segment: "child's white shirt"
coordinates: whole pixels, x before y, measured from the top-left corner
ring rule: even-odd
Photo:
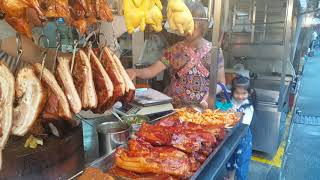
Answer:
[[[254,109],[252,105],[244,109],[243,113],[244,113],[243,119],[242,122],[244,124],[250,125],[251,123],[254,111]],[[238,102],[232,99],[233,109],[238,110],[242,105],[250,103],[249,102],[249,100],[247,99],[241,102]]]

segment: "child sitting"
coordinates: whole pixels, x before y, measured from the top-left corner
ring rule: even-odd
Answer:
[[[252,153],[252,135],[249,127],[248,130],[244,137],[240,141],[235,151],[229,160],[227,164],[228,176],[226,179],[231,180],[235,179],[240,180],[246,180],[248,173],[249,169],[249,165]],[[232,84],[232,97],[231,101],[233,110],[244,113],[241,123],[245,124],[250,125],[253,115],[254,109],[251,101],[249,100],[251,92],[250,85],[250,80],[246,77],[240,75],[233,79]]]

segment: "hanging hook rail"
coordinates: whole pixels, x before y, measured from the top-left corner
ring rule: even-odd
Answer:
[[[20,60],[23,53],[22,46],[22,42],[21,37],[19,33],[16,33],[16,37],[17,51],[17,58],[14,69],[14,72],[16,72],[20,63]]]

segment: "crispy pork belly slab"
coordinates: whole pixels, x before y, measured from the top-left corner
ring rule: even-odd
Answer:
[[[7,67],[6,65],[0,62],[0,133],[0,168],[1,170],[2,162],[2,150],[3,150],[8,139],[9,135],[11,131],[13,115],[13,110],[14,92],[15,94],[14,85],[14,77],[13,75]]]
[[[124,100],[126,101],[124,102],[129,102],[133,100],[135,92],[135,87],[132,81],[127,73],[124,68],[119,58],[114,54],[113,56],[112,56],[117,65],[118,68],[122,76],[126,87],[125,92],[126,92]]]
[[[93,110],[94,112],[99,113],[104,113],[107,109],[104,108],[108,101],[113,95],[113,92],[114,88],[111,80],[109,76],[100,62],[92,50],[90,48],[89,53],[89,54],[92,70],[94,75],[93,78],[96,91],[98,100],[98,104],[96,109]]]
[[[72,117],[68,101],[64,93],[54,76],[48,69],[44,68],[43,70],[42,77],[42,83],[47,90],[48,94],[48,99],[43,112],[45,115],[49,108],[54,110],[49,112],[57,117],[61,118],[65,120],[70,120],[73,118]],[[33,66],[38,77],[42,76],[41,75],[42,68],[41,64],[37,63]]]
[[[114,103],[118,100],[124,95],[125,95],[126,89],[125,81],[124,80],[121,74],[117,64],[109,50],[105,47],[103,50],[102,54],[101,61],[102,64],[109,76],[113,84],[114,88],[113,96],[112,97],[105,106],[104,108],[107,109],[112,107]]]
[[[78,50],[80,51],[76,54],[75,61],[72,74],[74,82],[82,103],[82,108],[86,110],[91,109],[93,109],[97,107],[98,101],[96,92],[93,80],[92,68],[91,67],[90,61],[88,57],[83,50]]]
[[[31,66],[20,69],[17,75],[15,85],[15,96],[16,100],[14,109],[13,114],[13,119],[12,134],[19,136],[23,136],[27,133],[42,111],[46,101],[46,95],[45,91],[42,86],[40,81],[35,74]]]
[[[62,57],[58,58],[58,63],[56,71],[56,77],[58,82],[60,86],[64,91],[65,94],[67,98],[71,109],[74,113],[78,113],[80,112],[82,108],[82,104],[74,83],[70,69],[70,60],[66,58],[65,58]]]

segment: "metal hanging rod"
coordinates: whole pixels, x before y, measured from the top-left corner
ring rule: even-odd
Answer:
[[[316,8],[318,9],[308,10],[307,10],[301,13],[298,13],[298,15],[301,15],[313,13],[320,11],[320,8]]]

